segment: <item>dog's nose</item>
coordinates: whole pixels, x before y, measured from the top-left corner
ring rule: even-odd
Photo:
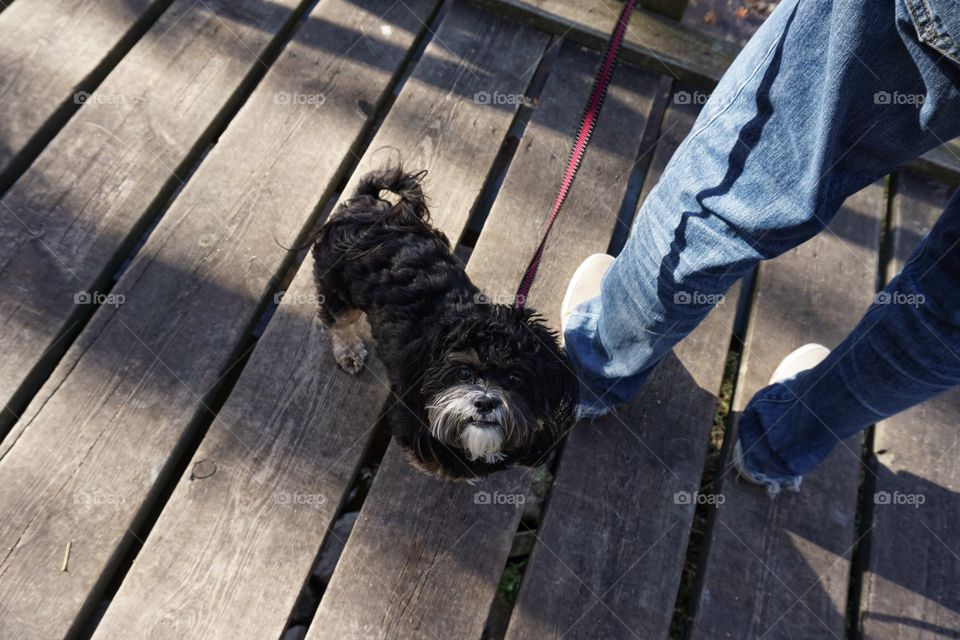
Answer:
[[[484,413],[491,411],[497,404],[496,399],[490,396],[485,395],[477,398],[474,401],[474,406],[479,412]]]

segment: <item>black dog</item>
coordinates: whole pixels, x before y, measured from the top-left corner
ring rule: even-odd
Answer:
[[[362,367],[367,353],[357,331],[358,322],[366,312],[380,356],[389,372],[392,389],[399,400],[387,416],[395,437],[419,468],[442,478],[476,477],[515,464],[537,465],[570,423],[578,389],[568,362],[556,338],[533,311],[486,303],[486,298],[469,279],[443,233],[431,227],[421,184],[423,173],[409,175],[397,165],[364,175],[353,197],[341,205],[321,229],[313,247],[315,280],[322,305],[318,315],[331,332],[335,360],[346,372],[357,373]],[[386,192],[395,194],[396,205],[384,198]]]

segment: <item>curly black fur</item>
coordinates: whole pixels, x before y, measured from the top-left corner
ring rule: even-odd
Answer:
[[[577,385],[556,336],[533,311],[488,303],[451,251],[446,236],[429,225],[429,214],[421,185],[423,173],[405,173],[399,165],[366,174],[351,199],[341,205],[322,228],[313,247],[316,286],[323,302],[318,315],[328,327],[359,309],[367,314],[379,355],[388,370],[393,391],[399,399],[387,416],[394,436],[420,468],[443,478],[457,478],[484,475],[513,463],[537,465],[570,422],[576,401]],[[491,391],[509,408],[516,424],[497,461],[471,456],[454,441],[442,441],[432,434],[427,406],[441,394],[460,385]],[[383,197],[388,191],[400,199],[394,204]]]

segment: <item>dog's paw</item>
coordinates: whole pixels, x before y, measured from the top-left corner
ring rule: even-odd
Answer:
[[[337,345],[334,350],[334,357],[339,367],[349,374],[354,375],[360,372],[364,365],[367,355],[367,351],[363,343],[358,341],[357,343]]]
[[[484,455],[483,458],[484,462],[491,464],[496,464],[505,460],[507,456],[501,452],[496,452],[496,453]]]

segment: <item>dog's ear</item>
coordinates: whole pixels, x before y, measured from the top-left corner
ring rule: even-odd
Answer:
[[[548,369],[546,399],[548,407],[549,422],[548,427],[555,432],[555,437],[560,437],[569,427],[573,419],[575,409],[579,400],[579,385],[571,364],[567,358],[566,353],[558,347],[550,359],[551,365]]]
[[[549,345],[544,352],[539,379],[542,386],[542,400],[544,404],[542,429],[538,431],[533,442],[526,448],[515,462],[522,465],[533,467],[546,463],[550,453],[556,449],[556,443],[564,436],[571,426],[579,397],[579,386],[571,365],[565,353],[555,340],[545,341],[548,337],[553,338],[553,333],[542,326],[544,344]]]
[[[579,386],[572,366],[564,350],[560,347],[557,334],[548,328],[539,317],[531,314],[524,319],[536,337],[543,351],[540,358],[540,369],[539,376],[542,383],[542,395],[545,405],[545,426],[555,439],[565,432],[573,418],[574,411],[579,399]]]
[[[538,374],[538,384],[542,385],[541,399],[544,405],[542,429],[538,431],[534,440],[513,462],[532,467],[546,463],[549,455],[555,448],[557,441],[564,436],[571,425],[579,397],[579,386],[571,365],[564,351],[559,345],[554,333],[539,322],[534,322],[531,326],[544,349]]]

